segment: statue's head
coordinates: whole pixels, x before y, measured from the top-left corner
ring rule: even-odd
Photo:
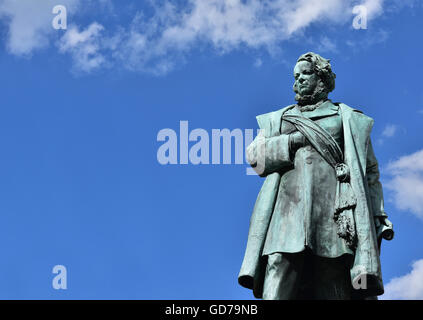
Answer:
[[[300,56],[294,69],[294,76],[295,80],[293,88],[296,95],[295,99],[300,104],[312,104],[326,98],[330,92],[334,90],[335,86],[335,80],[336,76],[332,71],[330,61],[313,52],[309,52]]]

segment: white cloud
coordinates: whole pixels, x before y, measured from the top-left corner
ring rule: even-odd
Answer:
[[[260,68],[263,64],[263,62],[261,58],[257,58],[257,60],[256,58],[253,65],[255,66],[253,67]]]
[[[404,156],[388,164],[387,171],[391,178],[385,185],[387,189],[392,191],[394,196],[394,202],[397,208],[401,210],[406,210],[410,211],[418,217],[423,219],[423,149],[410,155]]]
[[[392,124],[388,124],[384,129],[382,133],[383,136],[388,138],[392,137],[396,134],[398,127],[396,125]]]
[[[326,52],[331,52],[335,53],[338,52],[337,46],[336,43],[326,36],[325,36],[320,39],[320,43],[318,47],[319,51]]]
[[[13,54],[23,56],[28,56],[35,50],[43,48],[49,45],[50,41],[50,36],[57,31],[52,26],[52,22],[54,15],[52,12],[53,7],[58,4],[65,5],[68,10],[75,10],[80,1],[78,0],[60,0],[59,4],[57,0],[0,0],[0,19],[8,26],[8,35],[6,43],[7,50]]]
[[[384,144],[386,138],[390,138],[394,137],[396,133],[397,133],[399,128],[397,125],[391,124],[387,124],[382,132],[381,137],[376,140],[376,143],[381,146],[382,145]]]
[[[366,0],[362,2],[362,5],[366,7],[368,16],[368,19],[371,19],[383,13],[383,6],[384,0]]]
[[[295,36],[301,37],[303,32],[313,24],[338,25],[352,24],[353,17],[352,8],[359,3],[367,6],[368,20],[375,18],[383,12],[384,0],[267,0],[189,0],[177,3],[169,0],[163,0],[158,2],[149,1],[153,8],[153,13],[148,16],[139,11],[130,25],[116,30],[101,30],[90,25],[86,28],[77,27],[74,21],[74,28],[64,36],[59,45],[60,52],[71,54],[77,70],[90,71],[113,63],[129,69],[159,74],[164,74],[186,60],[191,49],[200,46],[209,46],[221,54],[244,48],[255,49],[265,49],[271,54],[280,51],[283,42]],[[51,27],[52,14],[51,10],[58,0],[0,0],[0,17],[6,17],[9,34],[7,41],[7,47],[10,52],[17,55],[29,55],[35,50],[48,46],[53,33],[58,31]],[[326,51],[336,52],[336,44],[328,38],[323,37],[321,41],[321,48]],[[76,15],[75,8],[83,2],[79,0],[61,0],[60,2]],[[74,37],[88,35],[90,37],[72,47],[67,44]],[[102,4],[112,10],[114,1],[106,0],[90,0],[94,3]]]
[[[139,13],[135,18],[121,47],[121,51],[115,54],[129,68],[161,74],[169,71],[176,64],[184,60],[185,54],[195,46],[208,45],[221,54],[234,50],[246,47],[252,49],[266,49],[271,54],[278,51],[282,43],[297,34],[301,36],[302,31],[315,22],[323,22],[329,24],[345,24],[352,23],[352,8],[358,2],[353,0],[294,0],[279,0],[269,1],[251,0],[247,1],[237,0],[189,0],[187,6],[181,7],[173,4],[169,1],[165,1],[155,7],[156,13],[148,19]],[[383,0],[368,0],[364,2],[368,7],[369,18],[381,13]],[[337,50],[335,44],[327,38],[322,40],[322,45],[329,51]]]
[[[423,259],[419,260],[413,263],[411,272],[403,276],[391,279],[389,283],[385,287],[385,294],[380,299],[387,300],[423,300]]]
[[[90,72],[106,64],[106,59],[100,51],[102,44],[101,32],[103,31],[104,27],[99,24],[94,22],[83,31],[79,31],[75,25],[68,29],[58,44],[60,52],[65,53],[70,53],[74,61],[75,67],[77,70],[85,72]]]

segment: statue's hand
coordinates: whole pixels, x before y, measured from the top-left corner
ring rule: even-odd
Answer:
[[[290,151],[292,154],[296,154],[294,153],[300,148],[309,145],[309,143],[307,139],[301,132],[297,131],[296,132],[289,134],[289,145]]]
[[[392,240],[394,236],[393,226],[392,222],[388,220],[386,216],[379,216],[375,217],[375,223],[377,232],[377,236],[380,237],[384,238],[386,240]]]

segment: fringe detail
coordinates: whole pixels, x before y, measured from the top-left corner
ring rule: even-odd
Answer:
[[[345,164],[337,164],[335,168],[337,177],[337,183],[335,201],[335,211],[334,220],[338,227],[338,236],[345,240],[348,246],[352,249],[356,249],[357,239],[353,211],[356,206],[357,202],[355,195],[349,182],[350,178],[349,169]]]
[[[335,216],[334,219],[337,224],[338,230],[337,234],[340,238],[344,239],[346,243],[351,249],[355,249],[357,244],[357,238],[356,234],[353,214],[351,209],[345,210]]]

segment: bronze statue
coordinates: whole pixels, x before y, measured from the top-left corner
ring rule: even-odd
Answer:
[[[265,178],[251,217],[247,246],[238,280],[241,285],[252,290],[256,298],[269,299],[368,299],[384,293],[379,255],[382,238],[393,239],[392,223],[388,219],[384,210],[382,186],[379,181],[378,164],[373,151],[370,135],[374,120],[359,111],[341,103],[333,103],[327,96],[335,87],[335,75],[332,71],[330,61],[317,54],[310,52],[300,56],[294,69],[296,104],[257,117],[261,132],[247,149],[247,159],[260,176]]]

